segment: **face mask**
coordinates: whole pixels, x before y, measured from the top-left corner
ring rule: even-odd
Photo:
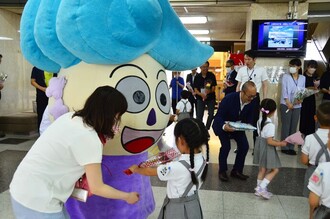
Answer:
[[[297,72],[297,68],[295,67],[290,67],[289,70],[290,73],[293,74]]]
[[[230,67],[226,67],[226,71],[229,72],[231,71],[231,68]]]
[[[307,69],[308,73],[313,74],[315,74],[313,73],[317,70],[314,68],[309,68]]]

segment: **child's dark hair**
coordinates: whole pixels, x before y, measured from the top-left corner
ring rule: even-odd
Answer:
[[[316,115],[317,119],[321,126],[323,126],[330,127],[330,102],[323,102],[325,103],[321,103],[317,109]]]
[[[184,89],[181,93],[182,100],[183,99],[188,99],[191,93],[189,91],[185,90]]]
[[[209,154],[208,133],[208,132],[204,124],[204,123],[197,119],[191,118],[185,118],[187,119],[180,120],[176,125],[174,129],[174,134],[176,141],[179,137],[183,137],[185,140],[190,149],[190,165],[193,170],[195,166],[194,161],[194,150],[197,148],[201,148],[205,143],[206,147],[206,165],[202,174],[201,179],[203,181],[205,181],[208,169]],[[195,172],[197,173],[198,170],[194,170],[196,171],[191,171],[191,175],[192,181],[194,185],[197,185],[198,183]]]
[[[262,100],[260,104],[260,108],[262,115],[262,120],[260,126],[260,131],[262,130],[265,125],[265,123],[267,119],[267,115],[274,112],[276,109],[276,102],[272,99],[266,98]]]

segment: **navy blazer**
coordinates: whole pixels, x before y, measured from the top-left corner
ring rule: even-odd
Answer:
[[[214,131],[215,135],[219,135],[224,130],[222,128],[226,121],[230,121],[235,122],[240,121],[243,123],[247,123],[252,124],[254,120],[253,117],[254,117],[254,113],[255,101],[251,101],[249,104],[245,105],[242,111],[240,109],[240,92],[235,92],[229,94],[223,98],[223,99],[219,104],[217,112],[214,118],[213,124],[212,127]]]

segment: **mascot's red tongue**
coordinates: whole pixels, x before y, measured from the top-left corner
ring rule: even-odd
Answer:
[[[133,153],[139,153],[147,149],[154,144],[154,142],[153,138],[149,137],[142,137],[144,138],[139,138],[129,142],[124,145],[124,147],[128,152]]]

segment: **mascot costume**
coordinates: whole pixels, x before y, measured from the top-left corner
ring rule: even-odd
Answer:
[[[132,206],[123,201],[108,199],[96,196],[89,197],[86,203],[71,198],[66,202],[66,207],[71,217],[75,219],[92,218],[107,218],[144,219],[153,212],[155,207],[150,178],[136,174],[128,176],[122,172],[133,164],[137,164],[147,159],[149,150],[156,145],[167,125],[170,113],[171,100],[166,79],[165,69],[178,71],[192,69],[203,64],[214,53],[212,48],[197,41],[185,28],[167,0],[29,0],[24,9],[21,21],[21,47],[23,55],[33,65],[50,72],[58,72],[59,76],[66,79],[63,90],[62,97],[50,98],[49,112],[53,112],[53,119],[58,116],[52,106],[62,104],[71,111],[81,109],[87,97],[99,86],[108,85],[114,87],[123,93],[128,103],[128,110],[122,117],[121,132],[105,144],[102,165],[104,182],[118,189],[125,191],[137,191],[140,195],[140,201]]]

